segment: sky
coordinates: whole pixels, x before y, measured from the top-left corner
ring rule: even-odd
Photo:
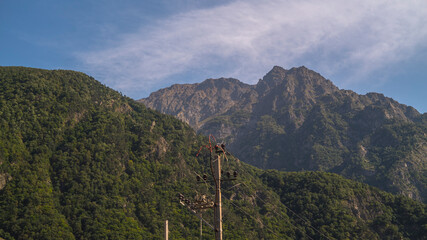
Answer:
[[[342,89],[350,89],[360,94],[379,92],[404,104],[412,106],[422,113],[427,112],[427,1],[423,0],[262,0],[143,0],[72,0],[0,0],[0,66],[22,66],[49,69],[68,69],[84,72],[106,85],[134,99],[146,98],[150,93],[177,83],[197,83],[209,78],[232,77],[253,85],[276,65],[289,69],[293,67],[305,66],[319,73]]]

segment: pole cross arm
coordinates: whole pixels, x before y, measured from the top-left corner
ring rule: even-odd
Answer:
[[[209,223],[198,214],[197,213],[196,211],[189,206],[184,203],[184,202],[180,200],[181,201],[179,201],[181,205],[185,206],[189,211],[201,220],[208,226],[213,230],[215,230],[215,228]]]

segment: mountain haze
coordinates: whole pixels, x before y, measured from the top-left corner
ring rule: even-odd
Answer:
[[[197,183],[195,175],[209,172],[208,151],[201,151],[199,158],[194,155],[208,142],[205,137],[198,135],[186,124],[173,117],[148,109],[143,105],[116,92],[83,73],[61,70],[52,71],[19,67],[0,67],[0,239],[162,239],[164,220],[169,219],[170,237],[174,239],[199,239],[198,219],[177,202],[177,196],[180,192],[190,199],[203,194],[212,199],[213,188],[207,184]],[[239,170],[238,180],[223,182],[224,239],[424,239],[427,228],[427,210],[426,205],[403,196],[395,196],[364,184],[346,179],[335,174],[318,172],[288,173],[275,170],[263,171],[242,162],[231,156],[223,164],[223,171]],[[213,238],[213,231],[204,226],[203,238]],[[212,210],[207,210],[202,216],[212,223]]]
[[[421,114],[412,107],[401,104],[379,93],[371,93],[360,95],[352,91],[339,89],[334,84],[317,73],[304,67],[294,68],[287,70],[276,66],[254,85],[245,84],[235,79],[209,79],[201,83],[176,85],[152,93],[148,98],[139,100],[148,107],[164,113],[173,115],[188,123],[201,134],[213,134],[227,143],[234,154],[244,161],[261,168],[273,168],[287,171],[318,170],[338,173],[347,177],[365,182],[393,193],[399,193],[424,202],[427,198],[426,188],[427,184],[427,133],[426,114]]]

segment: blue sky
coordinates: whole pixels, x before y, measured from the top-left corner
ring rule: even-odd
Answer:
[[[103,83],[135,99],[146,97],[152,92],[175,83],[189,83],[200,82],[207,78],[232,77],[253,85],[276,64],[287,69],[303,65],[318,72],[342,89],[350,89],[358,93],[379,92],[404,104],[413,106],[422,113],[427,111],[427,0],[360,0],[356,1],[326,0],[321,1],[307,0],[247,0],[243,1],[221,0],[150,0],[142,1],[120,0],[75,0],[71,1],[59,0],[0,0],[0,66],[24,66],[49,69],[70,69],[87,73]]]

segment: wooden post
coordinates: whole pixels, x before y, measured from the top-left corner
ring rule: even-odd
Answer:
[[[166,220],[165,223],[165,240],[168,240],[168,220]]]
[[[202,240],[203,232],[203,222],[201,218],[200,220],[200,240]]]
[[[220,154],[218,154],[216,167],[215,168],[216,191],[215,198],[214,210],[215,220],[215,240],[222,240],[222,211],[221,190],[221,159]]]

